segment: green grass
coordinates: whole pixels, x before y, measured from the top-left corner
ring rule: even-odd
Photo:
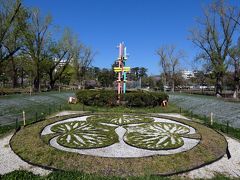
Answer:
[[[4,136],[13,131],[14,128],[15,130],[15,126],[14,125],[10,125],[2,126],[0,124],[0,138],[4,137]]]
[[[115,131],[116,127],[123,126],[127,131],[124,136],[124,141],[131,146],[134,146],[140,148],[154,150],[162,150],[173,149],[181,147],[184,143],[182,136],[186,137],[187,133],[190,132],[189,128],[178,124],[170,123],[158,122],[154,122],[154,119],[147,116],[128,115],[118,114],[103,114],[99,115],[95,115],[88,117],[85,122],[72,121],[74,122],[65,122],[51,126],[51,130],[57,135],[50,134],[43,137],[47,142],[55,136],[58,136],[57,141],[60,145],[71,148],[78,148],[82,149],[104,147],[111,145],[118,142],[118,137]],[[197,136],[193,135],[188,135],[187,139],[188,138],[193,138]],[[116,126],[109,126],[106,124],[113,124]],[[135,126],[127,126],[133,124],[139,124]],[[165,139],[166,135],[169,138]]]
[[[24,179],[31,180],[96,180],[94,179],[103,180],[113,180],[111,179],[118,180],[127,180],[125,179],[132,180],[151,180],[149,179],[156,180],[168,180],[173,179],[168,177],[154,176],[148,176],[134,177],[122,178],[124,177],[111,176],[105,177],[107,176],[98,176],[84,173],[76,171],[55,171],[51,173],[47,176],[42,176],[36,175],[30,172],[21,170],[22,171],[18,170],[19,171],[14,171],[5,175],[1,176],[0,174],[0,178],[3,180],[15,179],[18,180]]]
[[[142,113],[140,114],[149,113],[170,113],[179,112],[179,108],[172,104],[168,104],[170,105],[167,107],[155,106],[157,107],[150,107],[136,108],[130,107],[132,108],[122,106],[112,107],[108,107],[90,106],[83,105],[79,103],[75,105],[70,105],[71,110],[75,110],[79,111],[80,110],[94,112],[106,112],[123,113]]]
[[[97,124],[102,123],[115,124],[113,125],[119,126],[131,124],[145,123],[149,123],[154,121],[154,119],[149,117],[144,116],[143,114],[141,115],[132,115],[134,114],[128,115],[124,115],[121,113],[116,113],[112,114],[102,114],[88,117],[87,120],[88,122]]]
[[[107,176],[109,177],[103,176],[98,176],[84,173],[76,171],[55,171],[46,176],[44,176],[36,175],[31,172],[26,171],[22,170],[16,170],[14,171],[1,176],[0,174],[0,178],[2,180],[29,180],[96,180],[94,179],[103,180],[152,180],[185,180],[189,178],[183,177],[185,178],[181,178],[177,175],[168,177],[156,176],[148,176],[130,177],[126,178],[115,176]],[[226,175],[221,174],[217,174],[210,180],[236,180],[240,178],[231,178],[226,176]]]
[[[143,124],[139,125],[135,127],[127,127],[126,125],[127,132],[130,131],[130,133],[127,133],[124,140],[127,144],[140,148],[152,150],[164,150],[175,149],[181,147],[184,143],[182,136],[185,135],[190,132],[190,129],[184,126],[177,124],[172,123],[156,122],[151,122],[153,123]],[[187,138],[192,138],[190,134]]]
[[[100,125],[102,124],[94,124],[87,122],[80,122],[76,121],[74,122],[69,122],[53,125],[51,129],[54,132],[59,136],[57,139],[58,144],[59,144],[66,147],[73,148],[82,148],[80,149],[96,148],[108,146],[118,142],[118,137],[116,133],[115,132],[115,127]],[[50,138],[52,138],[52,134],[51,133]]]
[[[56,118],[43,121],[37,123],[26,127],[22,129],[14,136],[10,142],[14,151],[22,158],[33,163],[51,167],[63,170],[72,171],[76,170],[82,172],[94,174],[98,176],[102,175],[107,176],[149,176],[155,174],[164,174],[184,171],[190,168],[197,167],[202,164],[211,162],[225,154],[227,144],[224,137],[220,135],[216,132],[198,123],[176,118],[168,118],[174,120],[175,120],[188,125],[197,129],[197,132],[202,136],[201,143],[200,143],[192,149],[188,151],[167,156],[157,156],[138,158],[106,158],[84,155],[58,150],[48,145],[45,140],[42,140],[39,136],[42,129],[49,124],[64,119],[60,117],[60,119]],[[156,117],[162,117],[161,115]],[[65,118],[72,117],[69,116]]]

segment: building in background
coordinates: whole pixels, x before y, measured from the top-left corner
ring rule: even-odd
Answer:
[[[187,80],[194,77],[194,72],[189,70],[183,70],[182,72],[181,70],[182,76],[185,80]]]

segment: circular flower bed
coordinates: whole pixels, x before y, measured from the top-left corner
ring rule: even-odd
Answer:
[[[107,175],[141,175],[158,174],[165,175],[177,173],[193,169],[212,162],[222,157],[225,153],[227,145],[225,138],[215,131],[197,123],[182,119],[159,116],[124,114],[84,114],[86,115],[70,116],[50,119],[33,124],[22,129],[12,137],[11,147],[21,158],[31,163],[49,168],[67,170],[76,170]]]

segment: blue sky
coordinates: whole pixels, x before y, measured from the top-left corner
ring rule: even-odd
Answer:
[[[200,17],[204,6],[211,2],[210,0],[67,0],[23,0],[24,4],[29,7],[39,7],[43,15],[49,13],[53,16],[53,24],[58,25],[62,28],[67,27],[71,28],[73,32],[78,35],[80,41],[92,47],[97,54],[92,65],[94,66],[110,68],[112,63],[116,60],[118,53],[116,46],[121,42],[125,42],[130,56],[127,62],[128,66],[133,67],[138,66],[148,68],[148,75],[156,75],[160,74],[159,59],[155,53],[156,49],[162,45],[169,44],[175,44],[178,49],[184,50],[187,56],[181,63],[181,68],[187,70],[193,67],[191,62],[194,58],[198,50],[187,38],[189,35],[189,31],[195,24],[196,17]],[[240,5],[240,0],[230,0],[233,5]]]

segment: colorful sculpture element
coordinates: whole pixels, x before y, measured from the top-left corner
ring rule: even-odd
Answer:
[[[126,86],[127,76],[127,72],[131,71],[130,70],[130,67],[125,67],[125,64],[127,59],[127,55],[126,48],[123,42],[121,43],[120,43],[118,47],[119,49],[119,56],[116,62],[118,66],[116,67],[114,67],[114,72],[118,73],[118,77],[117,81],[118,85],[118,100],[120,100],[120,94],[122,94],[126,93]]]

